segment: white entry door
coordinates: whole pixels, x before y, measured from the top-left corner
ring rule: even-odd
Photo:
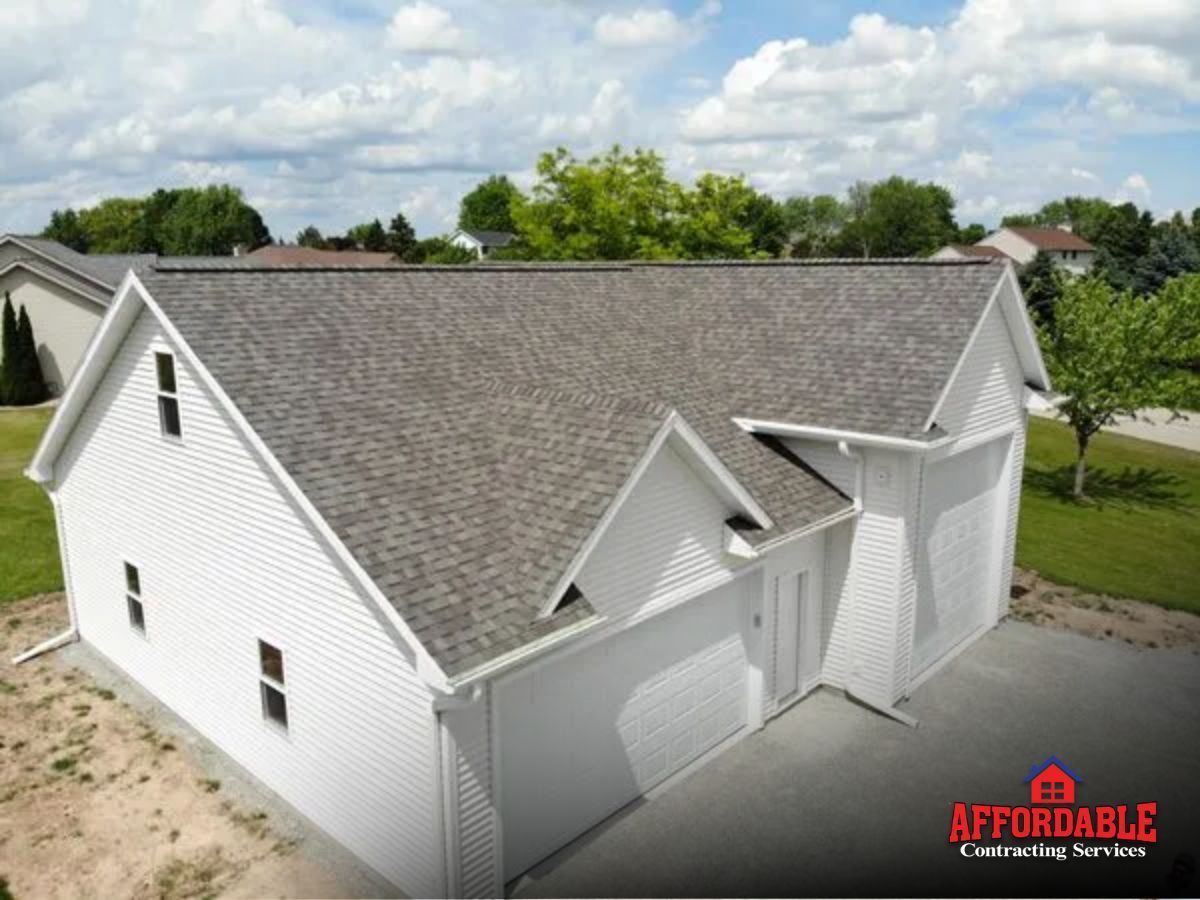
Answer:
[[[809,571],[801,571],[778,577],[776,585],[776,616],[774,670],[775,696],[779,704],[786,704],[811,689],[819,677],[820,665],[819,606],[814,595],[813,579]]]
[[[745,727],[748,711],[748,588],[761,583],[745,577],[578,652],[538,666],[496,686],[499,739],[500,798],[506,879],[510,880]]]

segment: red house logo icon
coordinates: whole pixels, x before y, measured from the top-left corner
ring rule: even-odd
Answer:
[[[1034,766],[1025,781],[1030,785],[1030,803],[1035,804],[1073,804],[1075,800],[1075,786],[1082,780],[1055,756],[1051,756],[1042,763]]]

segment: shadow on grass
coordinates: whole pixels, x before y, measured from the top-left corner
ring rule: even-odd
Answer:
[[[1074,465],[1068,465],[1050,470],[1026,470],[1024,482],[1038,493],[1069,503],[1080,502],[1097,506],[1142,507],[1166,509],[1191,513],[1195,507],[1188,501],[1184,480],[1176,475],[1158,468],[1126,467],[1119,471],[1093,469],[1088,472],[1085,484],[1085,498],[1078,502],[1073,495]]]

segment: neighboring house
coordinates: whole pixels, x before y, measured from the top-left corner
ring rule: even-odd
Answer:
[[[1096,247],[1072,232],[1068,226],[1054,227],[1024,227],[1012,226],[1001,228],[979,241],[977,246],[990,247],[1001,251],[1020,265],[1029,263],[1040,250],[1047,253],[1058,266],[1074,274],[1083,274],[1090,270],[1094,262]]]
[[[5,293],[10,295],[15,308],[25,307],[29,315],[38,350],[43,375],[52,394],[61,393],[77,366],[94,331],[101,319],[117,286],[128,269],[144,268],[154,261],[153,255],[83,255],[54,241],[30,236],[0,235],[0,303]]]
[[[910,261],[420,267],[384,271],[216,268],[176,261],[127,278],[28,469],[54,500],[72,630],[60,639],[83,638],[291,804],[410,896],[503,896],[504,884],[649,790],[708,760],[823,684],[890,715],[917,685],[1007,613],[1029,398],[1049,384],[1010,263]]]
[[[998,248],[980,245],[958,244],[951,244],[944,247],[932,255],[930,259],[956,259],[979,258],[1009,259],[1008,255]]]
[[[1030,804],[1074,804],[1076,783],[1081,781],[1064,763],[1055,756],[1051,756],[1041,764],[1033,767],[1030,774],[1024,781],[1030,785]]]
[[[338,251],[313,248],[296,245],[267,244],[237,258],[255,265],[278,267],[317,267],[332,266],[365,267],[394,266],[399,264],[393,253],[353,250]]]
[[[482,259],[490,255],[494,250],[506,247],[512,243],[516,236],[512,233],[500,231],[466,230],[459,229],[450,237],[450,243],[475,253],[478,259]]]

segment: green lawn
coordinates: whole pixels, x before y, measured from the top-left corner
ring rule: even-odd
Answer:
[[[49,408],[26,411],[0,411],[0,602],[63,588],[62,583],[53,513],[50,502],[41,488],[23,476],[22,471],[29,462],[41,433],[51,414]]]
[[[1064,424],[1031,418],[1017,550],[1018,566],[1035,569],[1048,579],[1101,593],[1144,600],[1200,613],[1200,454],[1112,434],[1099,434],[1089,450],[1088,501],[1078,504],[1071,497],[1075,439]]]

